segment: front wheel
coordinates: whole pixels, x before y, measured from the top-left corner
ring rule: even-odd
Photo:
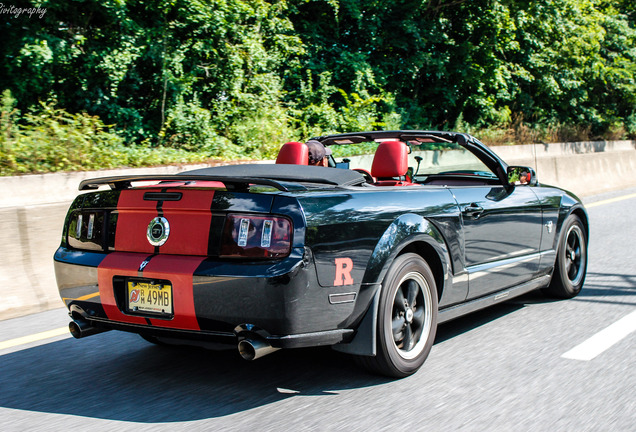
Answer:
[[[437,325],[438,299],[434,276],[428,265],[419,255],[408,253],[398,257],[391,266],[384,280],[380,297],[377,324],[376,357],[360,357],[361,363],[371,371],[397,378],[406,377],[416,372],[422,365],[426,359],[434,342]]]
[[[575,215],[570,215],[565,221],[563,225],[561,238],[559,243],[553,276],[549,286],[543,290],[545,293],[551,296],[564,299],[571,298],[577,295],[581,290],[585,279],[587,266],[587,238],[585,229],[579,217]]]

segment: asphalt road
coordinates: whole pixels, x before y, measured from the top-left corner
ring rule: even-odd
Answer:
[[[362,430],[575,431],[636,431],[636,261],[632,251],[636,242],[636,189],[586,199],[591,222],[588,276],[582,293],[573,300],[551,302],[536,292],[440,326],[437,340],[425,365],[417,374],[399,381],[373,376],[358,369],[346,356],[327,349],[281,351],[254,362],[242,361],[235,351],[215,352],[195,349],[165,348],[152,345],[133,334],[110,332],[75,341],[64,334],[33,342],[22,338],[63,327],[69,322],[63,309],[0,322],[0,428],[4,431],[45,430],[256,430]]]

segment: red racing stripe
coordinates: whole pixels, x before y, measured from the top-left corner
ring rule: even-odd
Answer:
[[[139,267],[144,260],[148,258],[148,254],[114,252],[107,255],[98,266],[98,284],[102,305],[108,319],[115,321],[136,324],[146,324],[146,320],[142,317],[126,315],[121,312],[117,306],[114,295],[113,280],[113,276],[138,276],[138,271]]]
[[[171,255],[158,255],[153,257],[144,269],[143,278],[168,280],[172,283],[174,314],[173,319],[167,320],[150,318],[152,326],[190,330],[200,330],[196,317],[193,294],[193,274],[205,257],[195,257]],[[139,277],[138,269],[142,262],[148,258],[147,254],[115,252],[106,256],[98,267],[98,279],[100,295],[103,307],[108,319],[119,322],[147,325],[146,318],[124,314],[117,306],[114,295],[113,276],[122,276]]]
[[[193,255],[206,256],[208,252],[208,245],[209,233],[212,215],[211,208],[214,192],[209,190],[183,190],[182,200],[177,201],[164,201],[162,205],[163,216],[167,219],[170,225],[170,235],[165,244],[159,248],[159,254]]]
[[[170,223],[170,234],[165,244],[159,247],[159,255],[153,256],[143,270],[142,278],[169,280],[173,288],[174,317],[170,320],[148,318],[152,326],[191,330],[200,330],[195,313],[193,294],[193,273],[207,256],[210,224],[212,219],[211,208],[214,192],[209,190],[178,190],[183,193],[181,200],[159,202],[152,200],[144,200],[144,195],[149,189],[122,190],[117,206],[118,216],[115,244],[116,252],[107,255],[98,267],[98,277],[99,289],[103,307],[107,317],[111,320],[126,323],[148,325],[147,317],[125,314],[117,306],[114,293],[113,280],[114,276],[139,277],[139,267],[155,250],[146,237],[147,227],[151,220],[159,214],[157,206],[161,207],[161,213]]]
[[[200,330],[197,320],[195,312],[193,293],[193,274],[205,257],[197,257],[170,255],[159,255],[154,257],[144,269],[143,273],[143,277],[162,279],[168,280],[172,283],[173,291],[174,319],[169,321],[157,319],[151,319],[151,323],[155,326],[192,330]]]
[[[122,190],[117,204],[118,215],[117,226],[115,238],[115,250],[136,252],[153,253],[155,248],[149,242],[146,237],[147,228],[152,219],[157,216],[156,205],[157,207],[157,201],[147,201],[143,199],[144,194],[149,191],[144,189],[134,190]]]

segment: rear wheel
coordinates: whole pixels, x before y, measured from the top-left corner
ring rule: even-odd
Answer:
[[[436,331],[438,302],[435,282],[432,272],[427,264],[419,255],[408,253],[398,257],[391,266],[384,280],[380,298],[377,324],[376,357],[359,357],[360,362],[367,368],[374,372],[393,377],[401,378],[412,374],[419,369],[427,357],[434,341]]]
[[[543,290],[548,295],[564,299],[571,298],[577,295],[581,290],[585,279],[587,266],[587,238],[585,229],[579,217],[575,215],[570,215],[564,223],[558,249],[553,276],[549,286]]]

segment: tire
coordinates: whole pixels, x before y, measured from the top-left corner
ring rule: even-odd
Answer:
[[[392,264],[383,282],[379,303],[376,334],[376,357],[358,357],[359,362],[370,371],[395,378],[403,378],[416,372],[422,365],[426,359],[434,342],[437,326],[438,299],[434,276],[428,265],[419,255],[408,253],[398,257]]]
[[[579,294],[583,286],[586,274],[588,257],[587,250],[587,238],[586,231],[579,217],[575,215],[570,215],[563,224],[562,233],[557,251],[557,255],[553,275],[549,286],[543,290],[547,295],[558,298],[565,299],[572,298]]]

